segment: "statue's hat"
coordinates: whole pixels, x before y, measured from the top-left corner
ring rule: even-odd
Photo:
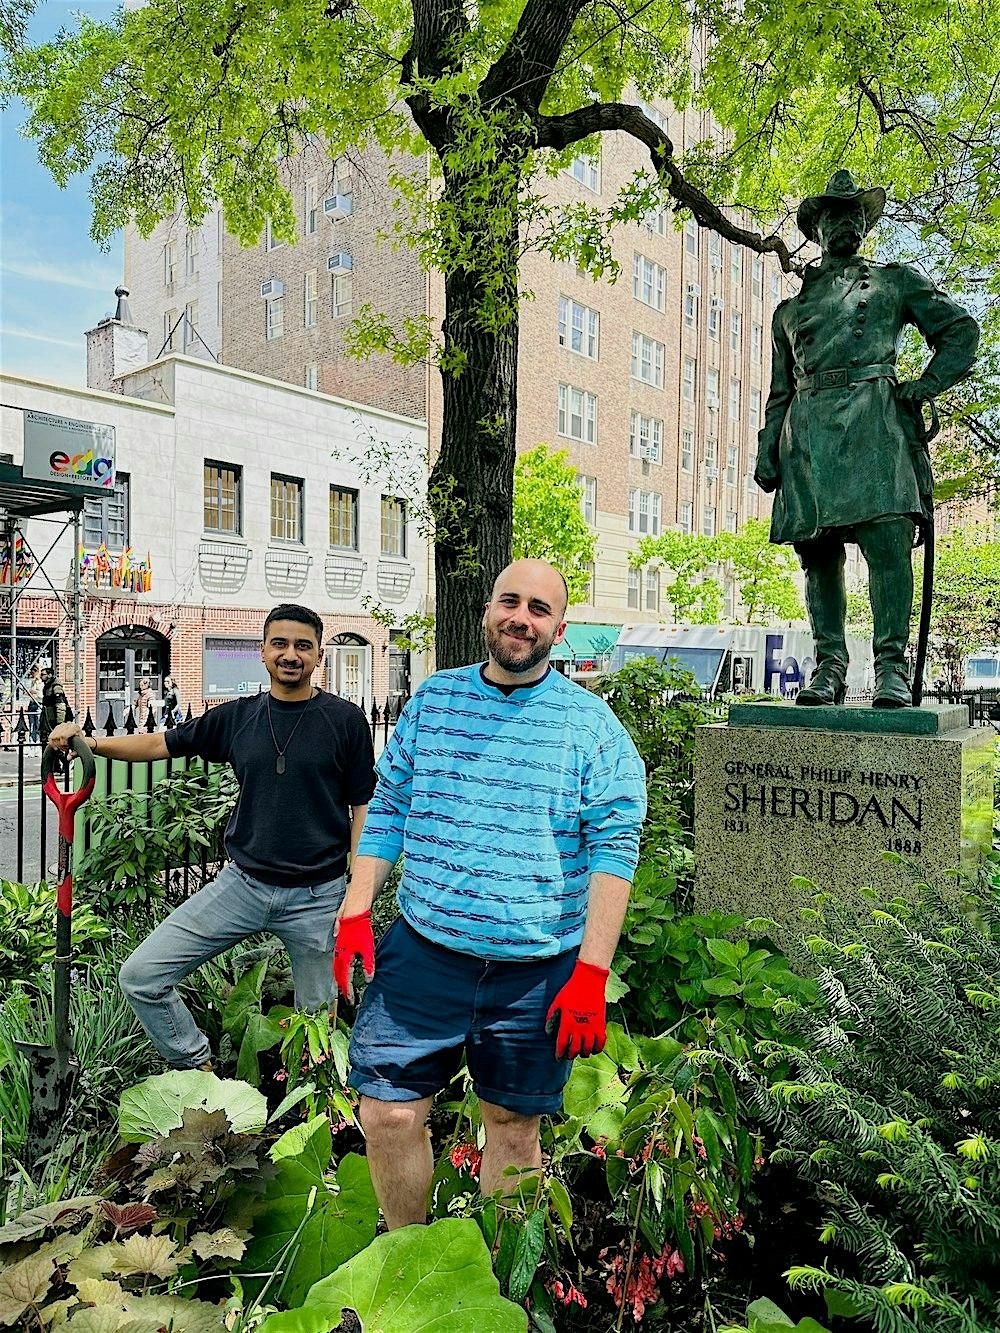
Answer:
[[[872,229],[881,216],[886,202],[886,191],[880,187],[863,190],[859,188],[848,170],[842,169],[834,173],[824,194],[808,197],[801,202],[797,214],[797,224],[801,232],[812,241],[818,240],[815,229],[816,219],[821,210],[839,205],[861,204],[866,218],[866,233]]]

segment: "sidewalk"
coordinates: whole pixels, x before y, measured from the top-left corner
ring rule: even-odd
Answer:
[[[0,750],[0,789],[18,786],[18,746],[2,746]],[[40,784],[40,771],[41,749],[38,745],[24,745],[24,786],[35,786]]]

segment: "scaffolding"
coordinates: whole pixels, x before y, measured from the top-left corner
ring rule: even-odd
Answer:
[[[73,663],[71,703],[79,716],[82,697],[82,609],[79,560],[82,513],[87,496],[101,494],[97,488],[73,486],[24,477],[21,466],[0,462],[0,660],[2,703],[0,735],[12,736],[17,722],[18,699],[27,695],[31,664],[47,652],[54,665],[56,643],[68,636],[72,641]],[[33,595],[51,595],[59,609],[55,625],[43,627],[46,636],[42,644],[32,635],[32,661],[27,661],[19,642],[19,606],[26,595]],[[54,583],[46,563],[67,530],[73,532],[69,576],[61,589]],[[39,555],[29,540],[28,523],[39,520],[56,529],[43,553]]]

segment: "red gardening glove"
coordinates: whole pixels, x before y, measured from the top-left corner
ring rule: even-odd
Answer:
[[[606,1042],[606,1009],[605,988],[609,970],[578,960],[569,980],[558,993],[547,1014],[546,1033],[555,1030],[558,1013],[558,1030],[556,1040],[556,1055],[560,1058],[595,1055],[604,1049]]]
[[[371,923],[371,910],[362,913],[341,918],[335,940],[333,962],[334,979],[341,994],[351,1003],[354,999],[351,981],[352,968],[356,958],[360,958],[367,981],[372,981],[375,972],[374,941]]]

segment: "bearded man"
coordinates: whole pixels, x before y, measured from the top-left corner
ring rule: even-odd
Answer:
[[[979,332],[975,320],[913,267],[901,264],[879,265],[858,255],[860,244],[882,214],[887,196],[881,188],[860,190],[847,170],[835,172],[824,194],[804,199],[797,213],[799,230],[822,248],[822,261],[805,269],[801,293],[777,306],[772,323],[772,380],[759,442],[755,481],[765,492],[775,491],[770,541],[794,545],[804,568],[807,609],[815,643],[817,667],[808,686],[797,694],[797,705],[825,705],[844,701],[848,660],[846,640],[845,542],[857,542],[867,563],[874,627],[875,707],[896,708],[911,703],[905,658],[913,599],[912,550],[919,527],[933,521],[932,477],[920,407],[964,378],[974,364]],[[914,325],[934,352],[919,378],[898,384],[895,361],[905,326]]]
[[[434,1162],[425,1125],[434,1095],[453,1080],[464,1054],[486,1129],[479,1186],[484,1194],[517,1187],[518,1174],[540,1169],[539,1116],[558,1111],[573,1057],[601,1051],[605,1042],[605,986],[626,909],[646,804],[644,767],[631,739],[604,702],[550,668],[549,653],[564,636],[567,593],[561,574],[543,560],[518,560],[499,574],[483,617],[486,663],[436,673],[417,689],[377,765],[378,780],[338,927],[333,968],[341,991],[350,998],[352,963],[360,957],[370,979],[353,1029],[350,1082],[361,1093],[360,1114],[375,1189],[389,1228],[425,1222]],[[369,909],[403,853],[398,917],[375,950]]]

